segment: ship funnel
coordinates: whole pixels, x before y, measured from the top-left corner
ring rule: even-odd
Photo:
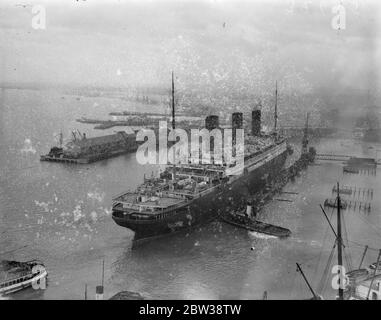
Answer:
[[[252,216],[252,207],[250,203],[247,203],[247,207],[246,212],[247,216],[250,217]]]
[[[237,150],[236,149],[236,130],[238,129],[242,129],[243,127],[243,114],[240,112],[236,112],[232,114],[232,143],[233,147],[232,152],[233,157],[237,156],[236,155]]]
[[[236,129],[242,129],[243,127],[243,114],[240,112],[236,112],[232,114],[232,126],[233,130]]]
[[[260,134],[261,128],[261,110],[259,109],[257,109],[252,111],[252,135],[257,136],[261,135]]]
[[[246,215],[250,218],[256,219],[254,218],[256,218],[256,214],[253,210],[252,204],[251,201],[247,201],[246,211]]]
[[[104,296],[104,287],[100,285],[101,286],[96,286],[96,294],[95,299],[98,300],[103,300]]]
[[[211,131],[219,127],[219,117],[216,115],[210,115],[205,118],[205,128],[209,131]],[[215,146],[214,136],[211,136],[210,139],[210,148],[209,150],[205,150],[209,155],[210,153],[212,164],[214,161],[214,144]],[[203,157],[203,154],[200,155]]]
[[[219,117],[216,115],[210,115],[205,118],[205,125],[206,129],[210,131],[214,129],[219,127]]]

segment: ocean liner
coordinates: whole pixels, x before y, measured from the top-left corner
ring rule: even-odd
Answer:
[[[276,129],[277,117],[277,106],[275,102],[274,131],[269,134],[261,133],[261,110],[252,110],[251,134],[245,134],[244,149],[244,168],[240,174],[230,175],[231,164],[223,163],[200,164],[188,163],[168,166],[158,177],[144,178],[144,182],[133,192],[126,192],[113,198],[112,218],[119,225],[130,229],[135,232],[134,240],[150,239],[194,227],[213,220],[219,215],[244,205],[248,196],[259,192],[282,170],[290,149],[285,138],[279,136]],[[235,129],[243,129],[243,116],[241,112],[232,113],[233,149],[235,141],[234,135]],[[211,130],[219,127],[218,116],[212,115],[206,118],[205,123],[206,129]],[[172,128],[175,128],[174,87],[172,78]]]

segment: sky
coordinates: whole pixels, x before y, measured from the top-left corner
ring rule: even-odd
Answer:
[[[24,85],[121,87],[130,86],[163,86],[169,82],[171,70],[175,72],[180,87],[190,91],[207,90],[240,94],[273,90],[276,79],[284,92],[308,93],[333,88],[341,92],[349,90],[376,90],[380,88],[381,52],[381,3],[376,0],[279,0],[240,1],[236,0],[163,1],[159,0],[51,0],[47,1],[1,0],[0,5],[0,84]],[[332,28],[332,8],[341,2],[346,12],[345,29],[339,31]],[[34,5],[42,5],[46,10],[46,28],[37,30],[32,27]]]

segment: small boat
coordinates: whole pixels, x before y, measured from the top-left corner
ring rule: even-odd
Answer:
[[[137,292],[125,291],[121,291],[110,298],[109,300],[143,300],[146,298],[141,295],[141,294]]]
[[[223,221],[234,226],[261,233],[278,237],[282,238],[287,237],[291,235],[291,230],[281,227],[262,222],[250,217],[242,212],[234,212],[224,215],[220,216]]]
[[[337,208],[337,203],[336,199],[326,199],[324,203],[324,207],[328,207]],[[347,209],[348,204],[347,203],[345,200],[341,200],[340,203],[340,209],[344,209],[343,210]]]
[[[41,284],[41,281],[45,280],[47,276],[47,272],[42,262],[35,260],[24,262],[2,260],[0,263],[0,295],[4,295],[16,292],[25,288],[32,286],[34,283]]]
[[[350,173],[359,174],[360,170],[359,168],[348,166],[344,166],[343,168],[343,172]]]

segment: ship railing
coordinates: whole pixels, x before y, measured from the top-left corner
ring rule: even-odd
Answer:
[[[125,191],[121,193],[116,195],[112,198],[112,201],[120,201],[119,198],[125,195],[129,194],[133,194],[133,193],[129,191]]]
[[[200,164],[183,164],[177,167],[180,169],[187,169],[193,171],[207,171],[220,172],[224,172],[225,169],[223,165],[208,164],[206,165]]]
[[[216,184],[218,185],[211,186],[205,189],[199,191],[198,194],[199,196],[200,194],[200,196],[208,193],[212,190],[220,186],[220,184]]]
[[[159,220],[164,218],[167,214],[160,213],[160,214],[151,215],[151,216],[146,215],[144,216],[137,214],[133,214],[128,218],[131,220],[143,220],[141,221],[148,220]]]
[[[184,201],[177,203],[173,205],[170,205],[166,207],[147,207],[143,205],[137,207],[133,207],[125,208],[126,209],[130,209],[135,211],[131,214],[143,215],[147,215],[147,217],[143,219],[156,219],[154,218],[159,212],[160,214],[167,213],[168,213],[184,206],[190,200],[184,200]]]
[[[126,202],[120,202],[120,205],[121,203],[123,209],[130,209],[142,213],[146,212],[151,214],[160,211],[176,208],[184,204],[184,200],[182,202],[166,206],[156,205],[152,205],[138,204],[134,204]]]
[[[251,158],[250,160],[253,161],[250,164],[250,166],[254,165],[262,161],[263,161],[277,153],[281,148],[282,150],[282,146],[275,146],[277,147],[273,150],[269,150],[259,156]]]
[[[186,190],[179,192],[180,191],[171,190],[173,191],[168,191],[162,192],[163,195],[167,197],[182,200],[188,200],[189,195],[190,196],[193,196],[193,194],[192,192],[184,191]]]
[[[23,273],[17,277],[16,278],[6,279],[6,280],[1,282],[0,284],[0,288],[6,287],[11,285],[15,284],[28,280],[33,277],[33,274],[29,272],[30,273]]]
[[[134,196],[134,198],[138,196],[140,192],[140,194],[148,194],[151,196],[152,196],[156,195],[157,191],[147,192],[149,191],[145,192],[141,191],[138,190],[134,192],[129,191],[125,192],[124,192],[118,195],[113,197],[112,200],[114,202],[127,203],[124,199],[123,201],[124,196],[131,195],[129,196]]]
[[[164,218],[165,218],[173,213],[176,208],[183,206],[180,204],[173,206],[163,209],[159,211],[156,211],[156,214],[145,214],[144,212],[140,212],[132,213],[129,217],[130,220],[160,220]]]
[[[126,202],[121,202],[123,209],[130,209],[140,211],[147,210],[145,211],[153,212],[159,209],[165,208],[165,207],[157,205],[158,206],[153,205],[135,204],[130,203]]]

